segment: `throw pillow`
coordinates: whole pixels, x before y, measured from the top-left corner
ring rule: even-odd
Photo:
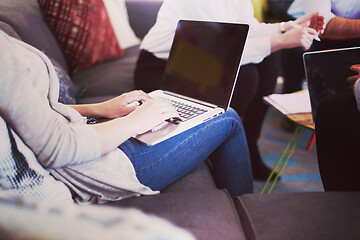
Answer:
[[[140,44],[140,40],[135,34],[129,23],[129,18],[126,6],[125,0],[103,0],[106,8],[116,36],[120,45],[124,49]]]
[[[108,60],[112,60],[124,56],[124,51],[120,46],[115,35],[105,7],[103,1],[95,0],[38,0],[40,8],[47,23],[57,39],[62,49],[69,66],[70,74],[72,75],[84,70],[94,65]]]
[[[78,95],[79,95],[82,88],[77,86],[74,84],[69,76],[62,66],[56,61],[55,60],[50,58],[50,62],[51,61],[53,65],[59,81],[59,96],[58,100],[60,103],[67,104],[76,104],[76,99]]]

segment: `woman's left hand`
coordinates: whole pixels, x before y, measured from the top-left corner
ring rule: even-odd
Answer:
[[[146,101],[152,98],[149,95],[144,92],[140,90],[135,90],[130,92],[121,95],[110,100],[104,102],[100,104],[100,107],[102,112],[102,116],[108,118],[116,118],[126,116],[137,108],[138,104],[132,105],[132,103],[138,103]]]

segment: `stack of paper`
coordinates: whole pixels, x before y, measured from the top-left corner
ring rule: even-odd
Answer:
[[[264,100],[274,107],[278,110],[285,115],[300,113],[310,113],[311,111],[311,107],[309,94],[308,90],[303,90],[298,92],[286,94],[274,94],[264,97]]]

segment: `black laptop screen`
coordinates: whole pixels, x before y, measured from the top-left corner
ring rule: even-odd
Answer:
[[[330,50],[309,52],[305,53],[303,57],[306,75],[308,83],[310,97],[313,117],[315,120],[317,109],[320,103],[333,95],[345,92],[350,92],[351,90],[350,86],[345,79],[350,76],[357,74],[349,69],[353,64],[360,64],[360,47],[356,47],[354,48],[347,48]]]
[[[196,21],[189,21],[181,20],[178,24],[170,53],[165,72],[161,89],[169,91],[214,104],[222,107],[226,109],[228,107],[236,80],[242,54],[248,31],[248,25],[212,22]]]

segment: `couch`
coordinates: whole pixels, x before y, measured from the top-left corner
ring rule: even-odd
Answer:
[[[226,190],[217,188],[211,174],[211,170],[206,163],[172,184],[157,195],[133,198],[107,204],[123,208],[136,208],[146,213],[155,215],[168,220],[174,224],[189,231],[198,239],[212,240],[255,239],[360,239],[360,205],[360,193],[303,193],[255,194],[248,194],[232,199]],[[77,88],[82,90],[77,92],[76,101],[80,103],[91,103],[101,101],[134,89],[133,78],[134,69],[139,51],[139,45],[125,49],[125,57],[116,60],[104,62],[71,76],[71,80]],[[68,66],[63,54],[54,36],[45,22],[39,10],[36,0],[0,0],[0,29],[45,52],[50,58],[56,60],[67,72]],[[141,39],[155,22],[157,13],[162,3],[161,1],[141,0],[126,0],[130,24],[137,36]]]

